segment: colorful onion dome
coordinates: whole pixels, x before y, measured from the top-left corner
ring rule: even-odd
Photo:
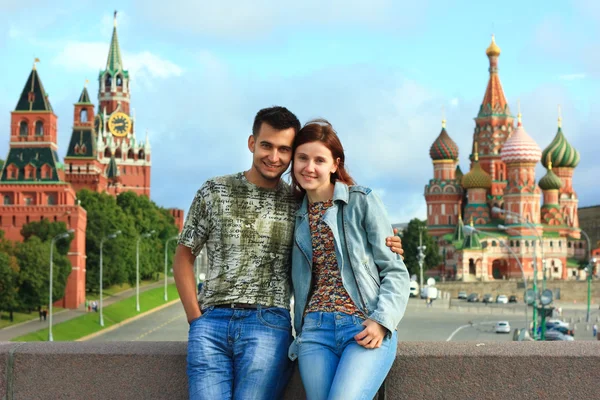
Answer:
[[[489,46],[486,50],[487,57],[488,56],[499,56],[501,52],[501,50],[495,41],[495,37],[496,36],[492,35],[492,40],[490,45]]]
[[[464,189],[473,189],[478,188],[487,189],[491,188],[492,183],[492,179],[490,175],[481,168],[478,158],[478,154],[476,149],[474,156],[474,161],[471,170],[467,174],[463,176],[461,183]]]
[[[459,181],[461,181],[464,175],[459,165],[457,165],[455,171],[455,179]]]
[[[518,123],[516,129],[502,147],[502,161],[506,163],[516,163],[520,162],[525,163],[537,163],[541,157],[541,150],[537,144],[526,132],[522,125],[520,112],[518,115]]]
[[[546,175],[542,178],[540,180],[538,184],[541,189],[545,191],[548,190],[559,190],[562,186],[562,181],[552,170],[552,161],[548,161],[548,169]]]
[[[579,163],[580,159],[580,155],[578,151],[568,143],[562,131],[561,122],[561,118],[559,117],[558,131],[552,142],[549,145],[542,153],[542,162],[545,167],[548,168],[548,161],[551,161],[553,166],[556,168],[575,168]]]
[[[458,147],[454,141],[450,137],[447,132],[445,128],[445,119],[442,122],[442,128],[441,132],[430,148],[430,157],[434,160],[454,160],[458,159],[459,152],[458,151]]]

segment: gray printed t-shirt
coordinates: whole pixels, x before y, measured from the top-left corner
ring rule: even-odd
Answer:
[[[295,211],[297,207],[288,184],[281,181],[276,189],[265,189],[248,182],[243,173],[209,179],[197,192],[186,218],[178,243],[190,248],[196,257],[206,243],[208,262],[207,275],[201,291],[199,301],[202,307],[225,303],[245,303],[288,308],[291,294],[290,273]]]

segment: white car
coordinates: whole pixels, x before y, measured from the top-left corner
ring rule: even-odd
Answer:
[[[568,329],[570,329],[569,323],[556,319],[550,319],[546,321],[546,325],[548,328],[556,326],[558,327],[562,327]]]
[[[505,295],[498,295],[496,299],[496,303],[508,304],[508,297]]]
[[[500,321],[496,323],[495,330],[496,333],[509,333],[511,332],[511,328],[509,322],[507,321]]]

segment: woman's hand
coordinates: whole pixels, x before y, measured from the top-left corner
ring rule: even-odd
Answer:
[[[387,329],[375,321],[368,319],[361,324],[366,328],[354,337],[358,344],[366,348],[372,349],[380,347],[387,332]]]
[[[398,231],[395,227],[393,231],[394,232],[394,236],[387,237],[386,240],[386,246],[390,248],[391,251],[399,255],[403,259],[404,259],[403,255],[404,251],[402,247],[401,239],[398,235],[397,237],[396,235]]]

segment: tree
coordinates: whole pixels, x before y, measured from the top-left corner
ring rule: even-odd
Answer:
[[[101,240],[111,234],[120,230],[122,234],[115,238],[104,242],[103,251],[103,280],[105,287],[116,284],[121,284],[128,281],[132,269],[135,274],[135,245],[134,240],[137,236],[134,220],[134,216],[126,214],[117,204],[116,199],[107,193],[97,193],[84,189],[77,192],[77,197],[81,202],[81,206],[87,211],[86,245],[86,291],[91,292],[99,292],[99,257]]]
[[[17,288],[17,277],[18,267],[15,258],[6,253],[0,252],[0,312],[5,311],[9,312],[11,322],[13,319],[13,311],[18,307]]]
[[[1,172],[3,167],[5,163],[5,161],[1,159],[0,160],[0,172]]]
[[[428,234],[426,227],[426,222],[415,218],[409,222],[407,227],[402,234],[402,246],[404,250],[404,260],[410,274],[419,274],[418,254],[419,238],[419,233],[422,232],[422,243],[426,247],[423,268],[424,271],[438,266],[442,261],[437,243],[433,237]]]

